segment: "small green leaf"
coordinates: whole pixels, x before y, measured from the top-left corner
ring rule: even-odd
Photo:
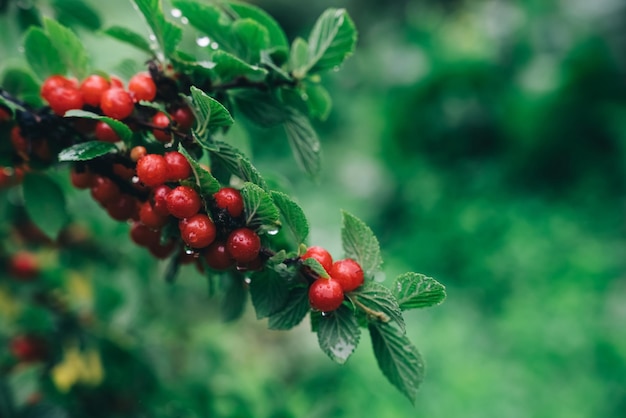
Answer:
[[[268,186],[258,171],[244,155],[230,145],[220,141],[216,141],[213,148],[209,150],[210,158],[211,156],[212,171],[215,172],[217,177],[220,178],[217,173],[221,171],[225,172],[225,176],[221,177],[224,183],[228,183],[232,174],[245,181],[253,183],[265,190],[268,190]]]
[[[257,231],[260,233],[277,231],[280,227],[279,212],[270,195],[260,187],[250,182],[245,182],[241,190],[244,203],[245,223],[247,227]]]
[[[33,173],[28,173],[25,177],[23,183],[23,191],[26,210],[31,220],[51,239],[55,239],[58,234],[69,218],[66,211],[66,203],[63,191],[58,184],[45,175]]]
[[[226,108],[222,104],[194,86],[190,88],[191,93],[191,97],[194,113],[196,117],[196,124],[197,128],[194,128],[194,132],[199,136],[203,136],[209,129],[216,127],[223,127],[232,125],[234,121]]]
[[[185,156],[190,164],[196,180],[196,183],[201,191],[203,195],[212,195],[218,191],[221,187],[218,181],[194,159],[193,159],[181,144],[179,144],[178,151]]]
[[[308,107],[308,112],[311,117],[316,118],[322,121],[326,120],[329,115],[332,108],[332,100],[330,95],[324,87],[318,84],[307,83],[305,87],[306,102]]]
[[[271,47],[280,47],[287,48],[288,45],[287,38],[281,26],[277,23],[275,19],[268,14],[263,10],[253,5],[249,4],[229,2],[228,4],[233,11],[237,14],[240,19],[250,18],[262,25],[267,31],[269,38],[269,43]]]
[[[100,28],[101,24],[101,20],[98,14],[88,3],[81,0],[54,0],[53,6],[57,9],[60,21],[69,21],[69,23],[78,24],[92,30],[96,30]]]
[[[367,316],[370,321],[376,321],[385,323],[396,322],[401,329],[405,330],[405,325],[403,316],[397,301],[389,289],[377,282],[369,281],[347,296],[354,301],[358,308],[362,310]]]
[[[287,113],[283,104],[278,101],[275,97],[267,94],[255,91],[247,91],[243,92],[237,92],[234,96],[235,102],[239,110],[249,119],[256,124],[263,127],[269,127],[277,125],[284,122],[287,117]]]
[[[292,43],[290,51],[289,63],[289,67],[292,72],[294,77],[298,79],[303,79],[306,75],[307,67],[309,59],[308,44],[303,38],[297,37]]]
[[[222,320],[226,322],[232,321],[239,318],[244,312],[247,300],[247,294],[243,275],[239,274],[230,274],[221,276],[221,286],[223,293],[220,306]]]
[[[1,85],[10,94],[23,100],[27,103],[34,106],[39,106],[43,103],[40,94],[40,85],[38,81],[36,81],[31,72],[23,68],[17,68],[8,68],[3,74]]]
[[[182,29],[173,23],[166,20],[163,13],[162,4],[160,0],[132,0],[145,19],[148,25],[156,39],[164,56],[163,58],[168,58],[173,55],[176,48],[182,37]]]
[[[392,289],[395,296],[401,309],[404,310],[429,307],[438,305],[442,303],[446,297],[445,287],[440,283],[434,279],[421,274],[409,272],[402,275],[397,278]]]
[[[309,225],[306,217],[301,207],[296,203],[287,195],[284,193],[276,191],[271,191],[270,194],[275,204],[278,208],[285,222],[284,225],[289,228],[297,244],[305,242],[309,232]]]
[[[310,71],[321,71],[335,68],[342,64],[347,57],[352,54],[356,46],[357,34],[355,26],[345,9],[339,9],[329,8],[318,19],[308,39],[309,49],[309,62],[308,67]]]
[[[269,34],[266,28],[254,20],[247,18],[236,20],[231,28],[236,44],[237,51],[240,58],[249,63],[258,63],[260,60],[260,52],[269,47]]]
[[[269,316],[268,326],[270,329],[281,330],[285,330],[290,329],[299,324],[310,310],[310,307],[308,297],[308,289],[304,287],[297,287],[290,290],[287,298],[288,302],[281,310]]]
[[[316,133],[307,117],[296,110],[292,109],[288,112],[288,116],[283,125],[296,161],[304,171],[312,177],[316,177],[319,173],[321,169],[320,143]]]
[[[65,117],[75,117],[91,119],[95,120],[99,120],[107,124],[114,130],[121,140],[128,144],[133,134],[132,130],[128,126],[122,122],[118,120],[108,117],[96,114],[91,112],[80,110],[71,110],[66,112]]]
[[[78,37],[73,31],[66,27],[51,19],[44,17],[44,27],[48,35],[50,40],[60,55],[61,60],[73,75],[80,79],[84,78],[89,73],[89,57],[87,51]]]
[[[127,28],[119,26],[111,26],[103,31],[103,33],[120,41],[135,47],[140,50],[152,55],[153,52],[148,41],[141,35]]]
[[[424,376],[424,365],[420,354],[416,348],[408,339],[402,331],[387,324],[377,322],[369,324],[369,329],[374,353],[379,367],[388,380],[406,396],[414,404],[416,400],[417,392]]]
[[[195,0],[173,0],[173,6],[182,11],[183,16],[189,20],[190,24],[201,32],[209,36],[211,40],[217,42],[220,48],[226,50],[233,52],[233,45],[234,41],[231,33],[230,26],[232,19],[229,19],[223,11],[217,6],[213,4],[207,4],[201,3]]]
[[[328,279],[330,277],[328,273],[320,263],[320,262],[313,258],[307,258],[303,260],[302,259],[302,264],[307,267],[311,269],[317,276]]]
[[[317,324],[318,341],[321,349],[334,361],[340,364],[344,364],[357,347],[360,337],[360,329],[353,312],[343,304],[339,309],[329,313],[325,316],[321,316]]]
[[[342,211],[342,225],[341,234],[343,247],[346,258],[351,258],[358,262],[363,270],[366,278],[373,278],[375,273],[378,271],[382,262],[378,240],[370,229],[364,222],[347,212]]]
[[[35,74],[44,79],[51,75],[60,74],[66,74],[67,68],[59,52],[54,46],[47,34],[40,27],[31,27],[26,34],[24,40],[24,47],[26,60]]]
[[[67,148],[61,151],[58,155],[59,161],[87,161],[108,154],[117,152],[118,150],[114,144],[100,141],[90,141],[88,142],[80,143]]]
[[[286,280],[276,272],[270,269],[265,269],[262,271],[254,274],[251,280],[249,287],[251,299],[256,312],[257,319],[261,319],[269,316],[279,311],[286,304],[289,291]]]
[[[247,63],[235,56],[222,50],[218,50],[212,55],[211,59],[215,64],[214,71],[218,76],[222,83],[228,82],[240,77],[244,77],[251,81],[260,81],[264,80],[268,73],[268,71],[260,67],[253,65]]]

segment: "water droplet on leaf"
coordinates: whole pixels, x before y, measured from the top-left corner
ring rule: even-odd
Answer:
[[[200,37],[196,39],[196,44],[201,47],[205,47],[209,45],[211,42],[210,38],[206,36],[202,37]]]

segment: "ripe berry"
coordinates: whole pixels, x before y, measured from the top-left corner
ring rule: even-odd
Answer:
[[[182,153],[175,151],[165,153],[164,157],[167,163],[168,167],[168,181],[177,181],[187,179],[191,174],[191,167],[188,161]]]
[[[131,115],[134,109],[134,103],[130,94],[121,88],[112,88],[102,93],[100,104],[101,109],[104,114],[109,117],[120,120],[124,119]]]
[[[234,265],[234,261],[228,252],[226,248],[226,244],[220,241],[212,243],[206,250],[204,254],[205,259],[208,265],[212,268],[216,270],[225,270],[229,268]]]
[[[132,218],[136,215],[137,211],[137,203],[136,199],[132,196],[126,194],[122,194],[119,198],[111,202],[106,205],[106,209],[109,215],[112,218],[119,221],[124,221]]]
[[[169,192],[166,199],[166,203],[169,213],[178,218],[188,218],[198,213],[202,205],[202,201],[198,193],[192,188],[185,186],[178,186]]]
[[[139,220],[145,225],[151,228],[156,229],[163,227],[167,222],[167,216],[164,216],[156,212],[151,202],[147,201],[141,204],[139,212]]]
[[[160,185],[153,189],[154,211],[158,214],[162,216],[168,216],[171,214],[167,208],[167,196],[171,190],[168,186],[164,185]]]
[[[240,192],[233,188],[226,187],[221,189],[212,196],[215,198],[217,208],[218,207],[227,210],[231,217],[239,217],[242,213],[244,208],[243,199]]]
[[[132,224],[130,232],[131,239],[137,244],[144,247],[152,246],[154,242],[158,243],[160,239],[160,231],[151,229],[141,223],[136,222]]]
[[[253,230],[246,228],[239,228],[232,231],[228,237],[226,244],[226,248],[231,256],[235,261],[244,263],[252,261],[258,256],[261,246],[261,242],[259,237]]]
[[[189,246],[193,248],[204,248],[210,245],[215,240],[216,234],[216,229],[212,220],[206,214],[198,214],[179,221],[179,227],[181,234],[181,239]]]
[[[103,77],[99,75],[90,75],[82,82],[79,89],[83,95],[84,101],[88,105],[96,107],[100,105],[101,97],[103,93],[111,88],[111,83]]]
[[[79,173],[75,168],[70,171],[70,178],[72,185],[78,189],[86,189],[92,187],[94,180],[94,176],[91,172],[86,169]]]
[[[110,83],[112,88],[122,88],[123,90],[124,85],[121,79],[115,76],[110,76]]]
[[[132,148],[130,152],[130,156],[131,160],[136,162],[147,154],[147,151],[145,147],[141,146],[136,146]]]
[[[171,114],[172,117],[181,131],[189,131],[193,125],[194,121],[195,121],[195,117],[193,113],[189,107],[184,106],[174,110]]]
[[[309,301],[312,308],[324,312],[334,311],[340,307],[344,298],[344,293],[340,285],[336,280],[323,278],[316,279],[309,289]]]
[[[32,362],[42,360],[46,357],[46,347],[45,342],[41,338],[30,335],[20,335],[13,338],[10,343],[10,351],[13,356],[23,362]]]
[[[94,133],[96,138],[101,141],[106,142],[114,143],[120,141],[121,139],[111,126],[106,123],[102,121],[98,121],[96,124]]]
[[[360,265],[354,260],[349,258],[334,262],[329,273],[333,279],[340,283],[344,292],[348,292],[354,290],[363,284],[364,278],[364,273]]]
[[[10,134],[10,140],[16,153],[18,154],[23,158],[27,158],[29,151],[30,146],[28,140],[22,136],[21,128],[16,125],[11,129]]]
[[[48,93],[46,99],[54,113],[62,117],[67,111],[75,109],[81,109],[84,104],[82,93],[77,88],[56,88]]]
[[[42,86],[41,91],[41,95],[44,99],[48,100],[48,95],[53,91],[59,88],[78,88],[77,84],[75,80],[71,80],[61,75],[52,75],[45,80]]]
[[[307,250],[301,257],[303,260],[308,258],[312,258],[318,261],[322,266],[326,272],[330,273],[332,266],[333,262],[332,257],[329,252],[325,249],[319,246],[310,246]]]
[[[168,128],[170,124],[170,121],[167,115],[162,112],[157,112],[152,118],[152,124],[160,128]],[[155,137],[158,141],[165,142],[169,142],[171,139],[171,135],[168,131],[160,129],[153,129],[152,132]]]
[[[148,154],[140,159],[137,163],[137,175],[140,181],[147,186],[152,187],[163,184],[167,179],[167,163],[163,156],[156,154]]]
[[[152,101],[156,97],[157,89],[156,85],[151,77],[148,73],[138,73],[131,78],[128,85],[128,89],[131,93],[136,101],[144,100],[148,101]]]
[[[169,256],[173,251],[175,246],[174,241],[170,241],[166,244],[162,245],[158,240],[147,247],[153,256],[159,259],[163,259]]]
[[[36,258],[31,252],[21,251],[12,255],[9,261],[8,269],[10,274],[14,277],[21,280],[31,280],[39,275],[39,264]]]
[[[94,199],[95,200],[104,206],[108,205],[107,204],[116,200],[120,197],[120,190],[116,183],[109,178],[102,176],[96,176],[93,182],[91,189],[91,194]]]
[[[12,119],[12,116],[8,109],[4,108],[5,107],[0,107],[0,123],[8,121]]]
[[[124,180],[130,180],[135,176],[136,172],[134,168],[128,167],[126,165],[119,163],[114,163],[112,167],[113,173],[120,178]]]

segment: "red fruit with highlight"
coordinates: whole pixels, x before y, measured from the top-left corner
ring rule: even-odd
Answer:
[[[94,134],[97,139],[104,142],[114,143],[120,141],[121,139],[111,126],[106,123],[102,121],[98,121],[96,124]]]
[[[216,229],[212,220],[206,214],[197,214],[178,222],[181,235],[181,239],[190,247],[195,248],[204,248],[210,245],[215,240],[216,234]]]
[[[168,181],[178,181],[186,179],[190,177],[192,170],[190,165],[188,161],[182,153],[175,151],[165,153],[164,157],[167,163],[168,167]]]
[[[202,201],[198,193],[192,188],[185,186],[178,186],[169,192],[166,199],[167,208],[170,214],[178,218],[188,218],[196,214],[202,206]]]
[[[138,73],[131,78],[128,85],[128,89],[131,93],[136,101],[144,100],[148,101],[152,101],[156,97],[157,89],[156,85],[153,80],[151,76],[147,73]]]
[[[137,244],[144,247],[148,247],[155,244],[154,243],[158,243],[160,239],[160,231],[158,230],[151,229],[139,222],[135,222],[132,226],[130,232],[131,239]]]
[[[336,280],[323,278],[316,279],[309,289],[309,301],[312,308],[324,312],[328,312],[336,310],[341,306],[344,299],[344,293],[340,284]]]
[[[162,112],[157,112],[152,118],[152,124],[160,128],[168,128],[170,124],[170,121],[167,115]],[[171,135],[168,131],[161,129],[153,129],[152,132],[156,139],[161,142],[169,142],[171,139]]]
[[[91,194],[94,199],[95,200],[104,206],[118,199],[119,199],[121,193],[119,188],[115,182],[108,177],[100,176],[96,176],[93,182],[91,189]]]
[[[238,262],[245,263],[252,261],[258,257],[261,246],[260,238],[253,230],[246,228],[239,228],[232,231],[228,237],[226,244],[226,248],[233,259]]]
[[[318,261],[326,271],[328,273],[330,273],[332,266],[333,262],[332,257],[328,251],[322,247],[318,246],[310,246],[307,250],[301,257],[303,260],[308,258],[312,258]]]
[[[82,109],[84,102],[82,94],[77,88],[58,88],[53,90],[47,95],[46,99],[54,113],[62,117],[67,111],[77,109]]]
[[[329,273],[333,279],[340,283],[344,292],[349,292],[356,289],[364,283],[364,273],[360,265],[354,260],[349,258],[334,262]]]
[[[212,268],[216,270],[225,270],[233,266],[235,261],[234,260],[227,251],[225,242],[213,242],[206,250],[204,254],[204,257],[208,265]]]
[[[181,131],[189,131],[192,127],[195,121],[195,117],[193,113],[189,107],[186,106],[175,109],[171,114],[172,117]]]
[[[90,75],[82,82],[79,89],[83,96],[84,102],[89,105],[94,107],[98,107],[100,105],[101,97],[103,93],[111,88],[111,84],[108,80],[103,77],[99,75]]]
[[[168,216],[171,214],[167,208],[167,197],[171,190],[168,186],[164,185],[160,185],[153,189],[153,199],[154,203],[153,208],[156,213],[162,216]]]
[[[106,205],[106,209],[109,215],[112,218],[119,221],[124,221],[135,217],[137,213],[137,200],[132,196],[126,194],[122,194],[119,198],[111,202]]]
[[[120,88],[114,87],[102,93],[100,104],[100,107],[104,115],[121,121],[131,115],[134,109],[134,103],[130,94],[126,91]]]
[[[163,156],[156,154],[149,154],[138,160],[136,168],[137,174],[140,181],[147,186],[154,187],[163,184],[167,179],[167,163]]]
[[[70,172],[70,179],[73,186],[79,189],[86,189],[92,187],[95,179],[94,175],[86,169],[80,172],[73,168]]]
[[[243,199],[241,193],[237,190],[233,188],[226,187],[221,189],[213,195],[217,207],[227,210],[231,217],[238,217],[242,214],[244,207]]]
[[[168,217],[160,214],[155,211],[153,206],[150,201],[146,201],[141,204],[139,212],[139,220],[145,225],[151,228],[156,229],[163,227],[167,222]]]
[[[50,93],[55,90],[59,88],[78,88],[77,84],[75,80],[71,80],[61,75],[52,75],[47,78],[44,82],[41,89],[40,93],[43,98],[47,100]]]

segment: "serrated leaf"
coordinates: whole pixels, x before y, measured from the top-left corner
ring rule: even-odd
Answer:
[[[66,208],[65,196],[60,186],[44,174],[28,173],[25,177],[23,183],[23,191],[26,210],[31,220],[49,237],[54,240],[68,219]]]
[[[275,19],[268,14],[263,10],[253,5],[249,4],[229,2],[230,8],[237,14],[239,18],[250,18],[262,25],[267,31],[269,38],[269,43],[271,47],[280,47],[287,48],[288,45],[287,38],[281,26],[277,23]]]
[[[316,118],[322,121],[326,120],[329,115],[332,108],[332,100],[330,95],[324,87],[318,84],[307,83],[305,87],[306,102],[308,109],[308,113],[311,117]]]
[[[66,27],[51,19],[44,17],[43,21],[45,29],[51,41],[55,48],[60,54],[60,58],[69,71],[78,78],[81,79],[87,75],[89,70],[89,57],[87,51],[78,37],[73,31]]]
[[[231,27],[233,37],[236,42],[237,55],[245,61],[249,63],[258,63],[260,60],[260,52],[269,47],[269,34],[267,29],[259,23],[249,18],[235,20]]]
[[[192,104],[197,123],[194,132],[199,136],[203,136],[209,129],[216,127],[223,127],[232,125],[234,121],[226,108],[222,104],[194,86],[190,88],[191,94]]]
[[[244,155],[228,144],[216,140],[213,148],[209,150],[213,171],[217,172],[221,170],[226,172],[227,176],[234,175],[246,182],[254,183],[263,189],[268,191],[268,186],[258,171]],[[224,178],[222,182],[228,183],[229,178]]]
[[[114,153],[118,151],[117,147],[111,143],[99,141],[87,141],[89,142],[80,143],[64,149],[58,155],[59,161],[87,161],[107,154]]]
[[[278,101],[275,97],[267,94],[255,91],[246,91],[244,92],[239,92],[234,95],[235,102],[238,108],[249,120],[258,125],[264,127],[269,127],[277,125],[284,122],[288,115],[284,105]]]
[[[40,27],[31,27],[27,32],[24,38],[24,48],[26,60],[35,74],[44,79],[51,75],[60,74],[65,74],[67,71],[67,67],[62,59],[60,54],[53,44],[51,40],[45,32]]]
[[[286,304],[281,310],[269,316],[268,328],[278,330],[285,330],[290,329],[299,324],[309,311],[310,307],[308,297],[308,289],[303,287],[298,287],[290,290],[290,291],[287,297],[288,302]]]
[[[363,270],[366,278],[373,278],[375,274],[379,269],[382,262],[378,240],[372,231],[364,222],[345,211],[342,211],[342,225],[341,234],[343,249],[347,258],[351,258],[358,262]]]
[[[347,306],[343,305],[338,309],[329,313],[325,316],[320,316],[319,320],[316,324],[319,344],[321,349],[334,361],[340,364],[344,364],[357,347],[360,337],[360,329],[354,314]]]
[[[345,9],[339,9],[329,8],[317,20],[311,33],[308,40],[309,48],[309,60],[308,67],[309,71],[321,71],[335,68],[343,63],[346,58],[353,53],[356,45],[357,34],[355,26]]]
[[[406,396],[414,404],[416,400],[417,392],[424,376],[424,365],[420,354],[415,346],[411,343],[403,332],[387,324],[381,323],[369,323],[369,329],[374,353],[379,367],[388,380]]]
[[[196,180],[196,183],[201,191],[203,195],[212,195],[218,191],[221,187],[218,181],[212,176],[210,172],[204,169],[186,150],[180,143],[178,150],[181,154],[183,154],[190,164]]]
[[[288,114],[288,116],[283,125],[291,148],[297,163],[306,173],[315,178],[319,173],[321,169],[321,149],[319,140],[316,133],[307,117],[298,111],[291,109]]]
[[[360,309],[365,313],[370,321],[386,323],[395,322],[404,331],[405,325],[403,316],[397,301],[391,291],[381,284],[373,281],[368,281],[356,290],[347,295],[356,305]]]
[[[309,57],[308,44],[303,38],[297,37],[292,43],[290,51],[289,63],[289,67],[291,70],[294,77],[298,79],[302,79],[306,76],[307,66],[309,61]]]
[[[259,232],[259,233],[276,231],[280,228],[279,211],[268,193],[260,187],[250,182],[245,182],[240,192],[244,202],[245,223],[247,227]]]
[[[119,26],[112,26],[102,31],[107,35],[120,41],[135,47],[140,50],[152,55],[153,52],[148,41],[141,35],[127,28]]]
[[[222,83],[228,82],[240,77],[244,77],[251,81],[260,81],[264,80],[268,73],[268,71],[258,66],[248,64],[239,58],[227,52],[218,49],[212,56],[211,59],[215,64],[214,71],[218,76]]]
[[[218,6],[211,4],[206,4],[193,0],[175,0],[172,5],[180,10],[185,18],[189,20],[190,24],[201,32],[209,36],[211,40],[217,42],[220,48],[233,52],[233,41],[230,28],[231,20],[226,15]]]
[[[81,0],[55,0],[52,5],[57,9],[60,22],[61,21],[68,21],[74,24],[78,24],[92,30],[96,30],[100,28],[101,24],[101,20],[98,14],[88,3]]]
[[[244,277],[240,274],[230,274],[221,276],[221,286],[223,293],[220,305],[221,316],[223,321],[228,322],[239,318],[244,312],[247,300],[247,294],[245,286]]]
[[[254,274],[251,280],[249,287],[252,302],[255,309],[257,319],[261,319],[269,316],[279,311],[286,304],[289,291],[286,280],[276,272],[270,269],[265,269],[262,271]]]
[[[311,269],[317,276],[328,279],[330,277],[328,273],[321,264],[316,259],[312,258],[307,258],[303,260],[302,259],[302,264],[307,267]]]
[[[132,0],[141,13],[156,39],[164,56],[162,58],[169,57],[174,54],[176,48],[182,37],[182,29],[173,23],[166,20],[163,13],[162,5],[160,0]]]
[[[285,222],[284,224],[291,232],[297,244],[304,243],[309,233],[309,224],[304,212],[300,206],[292,200],[289,196],[284,193],[276,191],[271,191],[270,194],[272,199],[279,210]]]
[[[440,283],[434,279],[418,273],[409,272],[402,275],[397,278],[392,289],[395,296],[401,309],[404,310],[429,307],[441,304],[446,297],[445,287]]]
[[[114,130],[121,140],[127,143],[129,142],[133,134],[132,130],[128,126],[122,122],[118,120],[108,117],[96,114],[91,112],[80,110],[74,110],[66,111],[64,117],[75,117],[91,119],[95,120],[99,120],[107,124]]]

